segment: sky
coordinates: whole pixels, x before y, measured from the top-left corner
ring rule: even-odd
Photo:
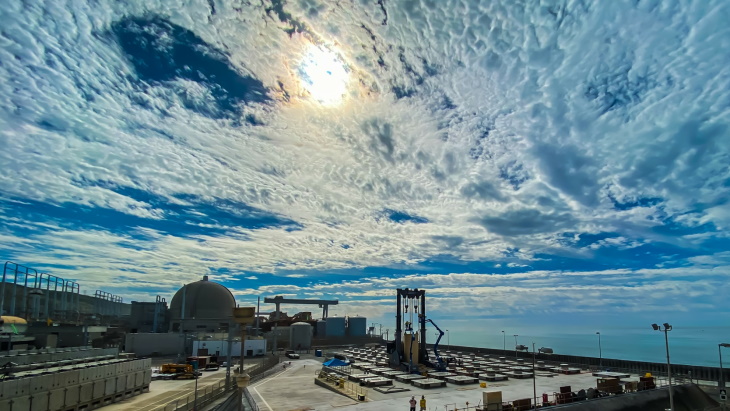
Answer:
[[[255,304],[257,296],[340,299],[332,315],[361,315],[394,328],[395,288],[426,289],[428,316],[441,321],[491,321],[516,327],[567,323],[589,327],[670,323],[677,326],[730,324],[730,192],[730,3],[723,0],[687,1],[547,1],[239,0],[17,1],[0,1],[0,258],[79,282],[83,294],[102,290],[130,300],[153,301],[157,294],[170,300],[176,289],[205,275],[231,289],[240,305]],[[287,306],[285,312],[320,311],[314,306]]]

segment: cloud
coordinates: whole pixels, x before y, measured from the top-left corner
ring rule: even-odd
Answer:
[[[617,3],[541,5],[527,10],[508,0],[472,5],[447,0],[426,8],[414,4],[356,2],[345,8],[322,2],[201,2],[131,1],[120,4],[34,4],[21,8],[9,3],[0,8],[7,21],[0,48],[0,165],[0,240],[8,258],[101,288],[117,278],[118,289],[138,293],[169,292],[207,272],[236,288],[240,279],[274,285],[282,279],[300,285],[286,292],[309,296],[306,280],[336,284],[339,278],[371,278],[377,271],[428,283],[430,273],[461,284],[452,274],[512,275],[523,268],[585,272],[585,280],[611,269],[705,269],[690,291],[711,301],[714,268],[724,267],[728,220],[729,78],[725,59],[728,5],[719,0],[684,6]],[[333,51],[345,64],[350,77],[342,106],[322,107],[297,78],[301,63],[312,45]],[[536,290],[547,289],[558,300],[584,289],[541,283],[525,295],[552,307]],[[674,294],[680,280],[657,281],[643,291]],[[367,306],[376,311],[380,283],[364,282],[357,287],[374,287]],[[640,299],[641,294],[617,281],[609,291]],[[635,308],[635,302],[622,302],[593,289],[603,303]],[[582,297],[574,304],[590,311],[599,304]]]

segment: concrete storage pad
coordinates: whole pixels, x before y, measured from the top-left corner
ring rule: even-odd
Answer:
[[[396,381],[408,383],[412,381],[421,379],[425,379],[425,377],[421,375],[415,374],[408,374],[404,375],[400,375],[395,377]]]
[[[391,394],[409,391],[411,390],[409,388],[401,387],[391,386],[389,387],[374,387],[373,390],[384,394]]]
[[[446,381],[453,384],[461,384],[459,385],[468,384],[475,384],[479,382],[478,378],[471,377],[460,375],[456,376],[450,377],[446,377]]]
[[[433,388],[442,387],[446,386],[446,382],[441,380],[429,378],[427,379],[421,379],[412,381],[411,384],[417,387],[422,388]]]
[[[391,371],[382,373],[383,376],[389,377],[393,378],[397,376],[402,375],[408,374],[408,373],[404,371],[393,370]]]
[[[520,379],[532,378],[533,376],[534,375],[530,372],[512,371],[508,371],[504,373],[504,374],[510,377]]]
[[[362,381],[361,381],[360,385],[369,386],[369,387],[380,386],[391,385],[393,384],[393,380],[388,378],[381,377],[377,377],[375,378],[369,378]]]
[[[492,373],[490,374],[481,374],[477,377],[481,380],[490,381],[504,381],[508,379],[507,375]]]
[[[604,378],[629,378],[631,375],[627,373],[601,371],[592,373],[593,376]]]
[[[430,378],[440,379],[442,380],[446,378],[447,377],[455,376],[456,375],[455,373],[447,372],[434,372],[428,374]]]
[[[361,382],[368,379],[378,378],[382,378],[374,374],[353,374],[348,377],[349,380],[356,382]]]

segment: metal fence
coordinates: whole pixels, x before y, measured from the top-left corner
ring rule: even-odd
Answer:
[[[246,410],[255,411],[259,411],[259,407],[258,407],[256,402],[248,389],[249,388],[245,388],[243,392],[244,398],[244,407]]]
[[[245,410],[259,411],[257,403],[247,388],[243,388],[243,398],[238,390],[236,390],[236,386],[234,382],[230,389],[235,391],[224,401],[212,409],[216,411],[235,411],[239,410],[239,405],[242,400]],[[273,357],[269,357],[260,362],[256,365],[246,370],[250,377],[250,384],[260,380],[285,369],[286,364],[280,362],[280,357],[277,356]]]
[[[227,387],[225,377],[212,384],[197,389],[197,400],[195,389],[189,394],[179,398],[155,409],[155,411],[185,411],[195,409],[196,403],[198,409],[199,409],[209,404],[217,399],[227,391],[236,385],[232,384]]]

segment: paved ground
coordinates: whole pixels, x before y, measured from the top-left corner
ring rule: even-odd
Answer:
[[[179,401],[183,404],[194,392],[195,380],[158,380],[151,382],[149,392],[103,407],[104,411],[152,411],[174,402]],[[226,372],[225,368],[220,368],[218,371],[206,372],[198,379],[198,391],[200,396],[206,388],[217,384],[225,379]],[[247,360],[246,361],[246,368],[253,367],[261,359]],[[165,361],[156,361],[160,364],[165,363]]]
[[[371,388],[367,392],[368,401],[360,403],[314,384],[314,379],[321,366],[321,359],[303,355],[302,360],[292,361],[292,366],[278,374],[255,384],[249,388],[261,411],[292,411],[315,410],[366,410],[377,411],[407,409],[409,399],[415,395],[417,400],[424,394],[427,400],[427,409],[443,411],[447,405],[453,410],[455,404],[460,408],[465,406],[467,401],[472,406],[477,405],[482,399],[482,391],[502,391],[504,400],[508,401],[533,397],[533,379],[511,379],[504,381],[489,383],[486,389],[480,388],[478,384],[468,385],[459,385],[447,384],[445,388],[422,389],[398,382],[394,383],[396,387],[408,388],[409,391],[390,394],[379,393]],[[538,376],[536,382],[537,395],[541,396],[543,392],[551,394],[559,390],[561,386],[570,385],[574,391],[584,388],[595,387],[597,378],[588,373],[569,375],[558,375],[551,377]]]
[[[345,406],[357,404],[357,402],[337,393],[315,385],[313,381],[321,368],[321,360],[311,358],[307,359],[292,360],[292,366],[279,373],[272,376],[249,387],[249,391],[253,396],[261,411],[285,411],[294,410],[298,411],[311,410],[322,410],[341,409]]]

